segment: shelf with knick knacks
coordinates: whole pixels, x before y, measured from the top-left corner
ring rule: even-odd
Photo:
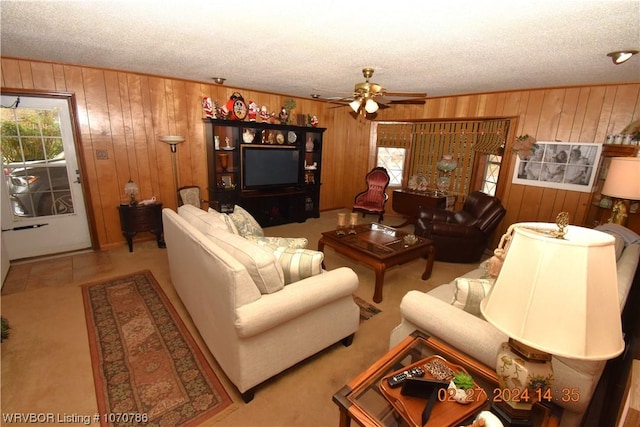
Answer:
[[[320,181],[321,177],[323,128],[231,120],[205,119],[207,134],[207,147],[209,183],[209,200],[214,208],[218,207],[222,211],[232,211],[235,204],[239,204],[249,211],[263,226],[274,225],[289,222],[301,222],[311,217],[319,217]],[[282,213],[278,215],[264,215],[265,211]]]

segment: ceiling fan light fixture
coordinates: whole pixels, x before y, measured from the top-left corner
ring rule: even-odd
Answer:
[[[379,105],[372,99],[370,98],[366,100],[365,107],[365,111],[370,114],[372,114],[376,112],[379,108]]]
[[[636,50],[626,50],[622,51],[617,51],[608,53],[607,56],[611,57],[613,63],[617,65],[624,63],[634,55],[638,53],[638,51]]]
[[[362,102],[360,99],[355,99],[355,100],[349,103],[349,105],[352,109],[353,111],[357,113],[359,110],[361,106]]]

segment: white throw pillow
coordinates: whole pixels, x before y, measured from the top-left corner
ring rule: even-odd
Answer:
[[[252,278],[255,284],[262,294],[267,294],[276,292],[282,289],[284,285],[284,274],[282,269],[274,254],[250,242],[238,235],[227,233],[223,235],[220,233],[212,234],[210,233],[206,235],[215,243],[237,260],[245,267]]]
[[[258,236],[253,236],[249,235],[244,238],[259,245],[260,246],[268,246],[279,247],[279,246],[296,249],[305,249],[308,244],[308,239],[304,238],[288,238],[284,237]]]
[[[239,205],[235,205],[233,213],[229,214],[229,216],[236,227],[238,231],[238,234],[244,237],[251,236],[256,236],[260,237],[264,236],[263,230],[257,221],[253,217],[253,216]]]
[[[189,224],[193,226],[201,232],[205,234],[210,233],[208,232],[214,233],[217,231],[229,232],[227,224],[215,214],[203,210],[191,205],[183,205],[177,208],[179,216],[186,220]]]
[[[452,304],[456,307],[468,312],[476,316],[481,316],[480,307],[480,303],[491,289],[492,281],[485,279],[480,279],[462,278],[456,278],[455,292]]]
[[[212,208],[208,208],[208,213],[215,215],[222,221],[226,224],[228,231],[234,234],[239,234],[238,230],[232,220],[227,214],[219,212]]]
[[[297,249],[282,247],[265,246],[265,249],[271,250],[278,261],[284,273],[284,284],[287,285],[318,274],[322,273],[322,264],[324,257],[323,252],[303,249]]]

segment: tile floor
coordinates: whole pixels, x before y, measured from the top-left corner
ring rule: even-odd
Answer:
[[[126,245],[103,251],[84,251],[65,255],[12,263],[2,288],[2,296],[42,288],[75,285],[98,279],[106,274],[121,270],[129,270],[128,266],[132,268],[139,264],[141,256],[159,262],[166,262],[166,251],[157,248],[155,241],[149,240],[134,243],[134,253],[129,253]]]

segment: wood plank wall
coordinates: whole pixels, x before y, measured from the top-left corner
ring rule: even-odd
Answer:
[[[184,134],[186,141],[178,146],[178,165],[180,185],[198,185],[204,190],[208,187],[206,174],[205,135],[200,102],[204,95],[224,103],[235,90],[241,92],[247,102],[252,100],[277,112],[289,96],[205,83],[97,68],[2,57],[1,84],[3,88],[70,92],[75,93],[80,124],[85,192],[89,193],[98,248],[126,244],[121,234],[116,206],[127,199],[122,189],[130,177],[140,185],[142,198],[157,197],[167,207],[176,208],[170,148],[158,140],[159,135]],[[617,133],[631,121],[640,118],[640,82],[635,84],[608,85],[529,90],[436,98],[429,99],[424,106],[400,105],[379,112],[378,120],[406,120],[493,117],[515,117],[519,118],[517,135],[528,133],[540,140],[603,142],[607,133]],[[310,99],[294,98],[297,104],[294,113],[317,114],[321,127],[325,126],[320,210],[327,210],[351,206],[354,195],[363,189],[365,175],[372,166],[375,154],[372,145],[370,121],[351,115],[348,108],[332,108],[326,103]],[[510,223],[522,221],[550,221],[559,210],[569,210],[574,223],[581,223],[586,213],[589,194],[510,184],[514,163],[512,154],[500,180],[499,192],[508,210],[500,234]],[[108,160],[96,160],[96,150],[107,150]]]
[[[399,106],[381,112],[379,120],[465,118],[488,117],[516,117],[518,121],[516,135],[530,134],[540,141],[604,142],[607,134],[618,133],[632,121],[640,119],[640,83],[629,84],[571,87],[513,91],[497,93],[446,97],[429,99],[424,106]],[[569,211],[572,224],[584,225],[591,195],[587,193],[511,184],[515,163],[515,155],[509,150],[513,141],[511,137],[507,145],[497,193],[505,205],[507,213],[494,237],[494,242],[512,223],[526,221],[553,221],[558,212]]]

